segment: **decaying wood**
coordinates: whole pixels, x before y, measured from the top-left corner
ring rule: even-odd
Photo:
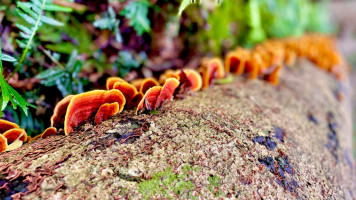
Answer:
[[[136,116],[132,111],[126,111],[97,126],[87,124],[69,136],[52,136],[0,155],[0,200],[10,195],[14,198],[33,199],[39,198],[44,199],[144,199],[158,198],[185,199],[206,199],[223,198],[260,199],[355,199],[356,195],[354,162],[352,152],[352,123],[349,81],[338,83],[329,75],[305,61],[301,61],[296,67],[283,69],[280,84],[276,87],[260,80],[250,81],[238,77],[232,84],[218,85],[181,100],[176,100],[166,106],[157,114]]]

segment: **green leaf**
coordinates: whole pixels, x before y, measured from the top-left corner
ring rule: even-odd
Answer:
[[[67,68],[68,72],[73,72],[75,61],[76,61],[78,56],[78,52],[77,49],[74,49],[71,54],[69,59],[66,65],[66,70]]]
[[[67,74],[63,71],[59,71],[61,72],[54,74],[50,76],[46,79],[45,79],[40,82],[46,86],[50,86],[48,87],[56,85],[56,81],[59,79],[60,79],[66,75]]]
[[[94,27],[102,29],[109,29],[111,26],[111,20],[108,18],[103,18],[98,20],[97,20],[93,22]]]
[[[10,99],[10,94],[8,90],[7,84],[5,80],[1,74],[0,79],[0,84],[2,95],[1,94],[2,98],[2,103],[1,108],[0,110],[4,110]]]
[[[41,79],[45,79],[55,75],[63,72],[63,69],[59,67],[53,67],[55,68],[51,68],[46,70],[42,72],[37,75],[36,74],[36,78]]]
[[[44,10],[48,11],[61,12],[72,12],[73,10],[72,8],[60,6],[52,4],[46,4],[44,8]]]
[[[36,20],[22,11],[18,9],[16,9],[17,12],[19,16],[25,20],[27,22],[33,25],[37,24],[36,23]]]
[[[138,0],[134,1],[131,1],[120,13],[120,15],[122,15],[126,17],[131,22],[128,24],[134,28],[138,35],[141,35],[146,32],[150,32],[151,31],[150,26],[150,22],[147,15],[148,15],[148,10],[150,6],[150,2],[146,0]]]
[[[11,62],[16,62],[17,60],[13,57],[9,55],[3,54],[2,54],[0,58],[0,60]]]
[[[42,22],[53,26],[63,26],[63,23],[56,20],[52,18],[46,16],[42,16],[41,19]]]
[[[32,32],[33,31],[29,28],[28,28],[25,26],[18,23],[15,23],[15,24],[19,29],[25,33],[30,35]]]

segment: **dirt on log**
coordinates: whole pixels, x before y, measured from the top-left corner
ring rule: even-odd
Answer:
[[[214,86],[205,91],[201,91],[182,100],[176,100],[168,104],[157,114],[136,116],[132,111],[126,111],[96,126],[87,124],[68,136],[60,135],[42,139],[12,151],[0,155],[0,199],[84,199],[228,199],[356,199],[355,175],[352,140],[352,115],[350,85],[348,81],[338,83],[326,72],[322,71],[306,61],[300,61],[295,67],[283,69],[280,84],[273,86],[261,80],[249,81],[238,76],[233,83]]]

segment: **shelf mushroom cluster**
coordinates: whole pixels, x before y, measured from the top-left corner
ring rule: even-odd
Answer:
[[[315,34],[310,34],[297,38],[271,39],[257,45],[251,50],[239,47],[234,50],[227,53],[224,61],[220,58],[202,58],[200,67],[196,70],[192,69],[172,70],[170,69],[161,74],[158,80],[154,78],[138,79],[129,83],[118,77],[109,77],[106,82],[106,90],[95,90],[76,95],[70,95],[62,99],[55,107],[53,116],[51,118],[51,126],[40,135],[33,138],[27,136],[26,132],[17,125],[11,122],[4,120],[0,120],[0,152],[10,150],[21,143],[26,142],[30,142],[39,138],[47,137],[56,133],[58,128],[63,128],[66,135],[72,132],[74,128],[83,124],[91,120],[98,124],[107,119],[111,116],[120,113],[125,109],[131,109],[136,108],[136,114],[148,113],[152,111],[161,109],[164,104],[176,98],[182,98],[197,91],[207,89],[218,79],[222,80],[224,79],[228,80],[231,75],[244,75],[250,79],[260,78],[274,85],[279,83],[280,72],[283,66],[292,67],[298,58],[304,58],[308,59],[320,68],[326,70],[334,75],[336,79],[341,80],[345,77],[348,70],[347,66],[342,57],[337,51],[334,39],[330,36]]]
[[[290,67],[294,65],[297,58],[305,58],[309,60],[321,69],[326,70],[333,74],[338,80],[342,80],[345,76],[347,72],[347,66],[342,57],[337,51],[336,45],[334,39],[330,36],[318,34],[309,34],[297,38],[271,39],[257,45],[251,50],[246,49],[239,47],[228,53],[225,58],[225,72],[234,74],[235,75],[247,74],[249,79],[256,79],[258,76],[274,85],[279,84],[279,75],[281,70],[284,65]]]
[[[7,151],[10,151],[15,149],[21,147],[24,142],[31,142],[39,138],[45,138],[56,133],[56,129],[52,127],[48,128],[41,134],[33,138],[27,135],[26,131],[18,126],[17,124],[6,120],[0,119],[0,153]]]

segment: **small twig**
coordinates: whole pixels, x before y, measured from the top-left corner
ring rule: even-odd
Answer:
[[[50,54],[48,50],[47,50],[41,45],[39,45],[38,47],[43,53],[44,51],[44,54],[50,58],[53,62],[64,70],[66,69],[63,65]]]

